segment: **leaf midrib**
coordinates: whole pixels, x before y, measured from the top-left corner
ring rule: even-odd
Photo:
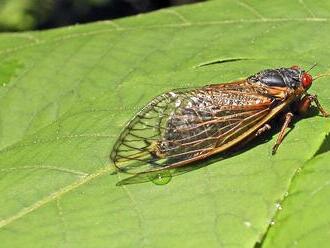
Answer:
[[[31,206],[24,208],[15,214],[8,218],[4,219],[0,221],[0,229],[23,217],[28,214],[36,210],[50,202],[54,200],[58,199],[65,194],[70,192],[84,185],[97,178],[108,174],[114,171],[114,169],[109,165],[107,165],[102,168],[87,176],[83,176],[78,180],[54,192],[31,205]]]

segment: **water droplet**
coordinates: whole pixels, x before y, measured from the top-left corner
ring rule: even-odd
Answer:
[[[275,205],[278,210],[282,210],[282,207],[280,203],[276,203]]]
[[[151,177],[150,175],[150,179],[154,184],[159,185],[164,185],[170,182],[172,178],[171,173],[168,171],[163,171],[165,172],[160,172],[152,175]]]
[[[270,225],[275,225],[275,221],[271,220],[270,223]]]
[[[284,197],[287,197],[289,194],[289,192],[285,192],[284,195]]]
[[[249,228],[250,228],[252,224],[250,223],[252,222],[246,221],[245,220],[244,225]]]

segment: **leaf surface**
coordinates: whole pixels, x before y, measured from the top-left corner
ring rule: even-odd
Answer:
[[[267,231],[270,223],[282,217],[278,212],[278,204],[285,205],[287,192],[294,191],[292,178],[300,178],[296,170],[314,165],[313,158],[330,130],[330,121],[315,114],[297,122],[281,146],[276,156],[270,155],[276,136],[262,144],[256,142],[246,151],[224,160],[212,159],[209,165],[174,178],[165,187],[148,183],[118,187],[114,185],[125,175],[115,174],[109,160],[110,151],[124,124],[143,106],[155,96],[171,89],[231,81],[246,77],[263,69],[297,64],[307,69],[316,61],[319,65],[312,71],[313,75],[329,72],[329,1],[295,1],[226,1],[222,0],[190,5],[122,19],[40,32],[4,34],[0,35],[0,206],[0,239],[3,247],[166,247],[252,247],[263,240],[267,243],[268,233],[273,240],[279,235],[276,229]],[[317,79],[310,91],[317,94],[325,108],[330,109],[328,78]],[[228,61],[232,62],[197,66],[211,61]],[[300,202],[287,204],[293,211]],[[291,237],[285,232],[286,240]],[[324,214],[329,221],[329,214]]]

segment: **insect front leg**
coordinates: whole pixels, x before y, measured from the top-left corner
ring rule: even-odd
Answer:
[[[288,112],[285,116],[285,120],[280,132],[280,133],[277,139],[276,143],[273,147],[272,151],[272,155],[274,155],[276,152],[279,146],[282,142],[284,138],[285,134],[285,132],[287,128],[291,122],[293,117],[293,114],[290,112]]]
[[[327,117],[329,116],[329,112],[328,114],[321,105],[316,95],[311,95],[307,94],[302,98],[298,104],[298,113],[301,114],[305,114],[308,110],[310,107],[312,102],[314,102],[316,105],[318,109],[321,113],[323,117]]]

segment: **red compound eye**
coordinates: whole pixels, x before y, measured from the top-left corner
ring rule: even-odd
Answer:
[[[304,88],[307,89],[311,86],[313,79],[311,75],[307,73],[303,73],[302,77],[301,82]]]
[[[291,66],[291,69],[295,70],[299,70],[300,68],[298,67],[300,66],[295,65]]]

